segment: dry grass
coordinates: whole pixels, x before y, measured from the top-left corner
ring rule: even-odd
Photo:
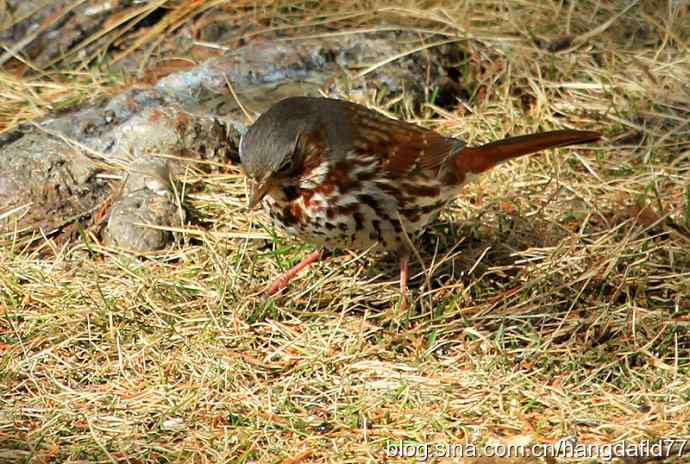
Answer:
[[[386,442],[447,443],[549,443],[571,435],[586,444],[690,436],[690,101],[689,7],[681,1],[644,1],[614,19],[631,2],[478,0],[392,4],[366,1],[318,6],[313,2],[258,6],[254,11],[227,2],[224,20],[253,25],[247,39],[278,30],[297,36],[380,28],[382,24],[469,38],[461,43],[470,58],[463,66],[470,99],[455,112],[435,108],[433,102],[410,119],[478,144],[501,136],[559,127],[599,129],[607,136],[598,146],[553,152],[504,165],[474,184],[418,242],[427,273],[415,262],[412,307],[400,314],[394,260],[376,255],[339,254],[311,268],[282,295],[269,299],[258,294],[264,284],[303,256],[310,248],[264,228],[264,217],[245,215],[241,176],[207,177],[203,191],[185,199],[212,224],[207,233],[183,236],[176,248],[162,256],[137,259],[91,242],[58,247],[48,240],[37,249],[6,248],[0,251],[0,462],[383,462]],[[44,113],[63,91],[79,98],[83,84],[60,87],[33,85],[51,77],[37,73],[2,83],[3,101],[11,99],[12,110],[1,112],[4,128]],[[209,2],[168,2],[178,27]],[[60,62],[62,81],[77,66],[67,57]],[[109,82],[95,67],[88,67],[89,81]],[[153,39],[140,30],[132,42],[145,46]],[[377,101],[383,110],[406,110]]]

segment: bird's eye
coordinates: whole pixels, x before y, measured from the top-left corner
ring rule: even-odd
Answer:
[[[284,174],[289,172],[292,168],[293,164],[292,158],[288,158],[279,169],[278,173]]]

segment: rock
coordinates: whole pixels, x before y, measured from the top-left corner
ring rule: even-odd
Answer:
[[[171,196],[173,193],[173,187],[174,179],[170,164],[166,159],[148,158],[134,160],[128,167],[128,173],[124,187],[124,192],[128,195],[140,190],[147,190],[160,196]]]
[[[172,233],[161,228],[176,227],[181,226],[185,216],[184,211],[177,206],[171,195],[160,195],[145,188],[126,195],[112,206],[104,235],[105,244],[109,246],[117,246],[136,253],[161,250],[167,246],[172,238]]]
[[[77,219],[92,210],[99,200],[104,199],[107,194],[106,183],[95,176],[102,169],[79,150],[44,134],[36,132],[23,136],[13,143],[10,150],[3,150],[0,159],[0,217],[6,216],[0,223],[0,228],[3,224],[6,230],[21,230],[23,225],[35,229],[42,229],[44,233],[48,234],[66,223]],[[6,213],[13,210],[13,214]]]
[[[9,60],[14,54],[27,55],[35,65],[42,67],[58,56],[68,51],[80,41],[96,33],[104,24],[114,9],[122,10],[125,6],[120,6],[113,1],[102,2],[101,8],[94,8],[87,2],[75,2],[68,0],[52,0],[48,2],[37,0],[7,0],[0,9],[0,23],[13,25],[0,31],[0,43],[7,44],[11,51],[4,50],[0,55],[0,66]],[[106,4],[111,8],[103,8]]]
[[[104,235],[107,243],[142,252],[162,249],[171,239],[171,233],[138,225],[147,222],[160,227],[179,227],[184,217],[174,198],[173,180],[186,164],[202,160],[212,160],[214,165],[238,163],[237,144],[246,121],[235,99],[228,95],[228,81],[250,113],[257,114],[279,99],[293,95],[317,95],[321,90],[331,95],[386,95],[393,99],[404,91],[413,105],[418,105],[425,100],[429,85],[440,85],[449,79],[445,70],[451,55],[448,48],[432,48],[422,56],[411,53],[364,76],[352,77],[347,68],[358,69],[400,54],[416,36],[392,33],[380,33],[343,38],[254,43],[209,60],[194,68],[169,75],[150,88],[133,88],[106,101],[51,118],[5,135],[0,142],[0,232],[14,233],[16,226],[27,231],[42,227],[44,233],[59,232],[62,226],[78,220],[88,226],[92,214],[111,202],[114,192],[120,192],[112,203]],[[422,71],[432,78],[428,83],[421,79]],[[165,161],[161,154],[174,161]]]

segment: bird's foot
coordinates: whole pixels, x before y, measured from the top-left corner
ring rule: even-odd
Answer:
[[[266,294],[272,295],[280,291],[288,286],[289,282],[307,267],[315,262],[320,260],[322,252],[322,250],[318,249],[308,255],[297,264],[285,272],[266,289]]]
[[[398,310],[400,313],[404,312],[407,308],[409,297],[408,281],[409,277],[409,254],[403,252],[400,256],[400,279],[401,301],[400,306]]]

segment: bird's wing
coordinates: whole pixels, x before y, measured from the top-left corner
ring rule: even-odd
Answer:
[[[444,137],[432,131],[407,122],[391,119],[358,105],[351,105],[353,134],[352,141],[352,149],[360,154],[380,157],[382,170],[386,174],[397,177],[411,174],[418,170],[428,170],[437,171],[447,160],[464,147],[464,143],[458,140]]]

